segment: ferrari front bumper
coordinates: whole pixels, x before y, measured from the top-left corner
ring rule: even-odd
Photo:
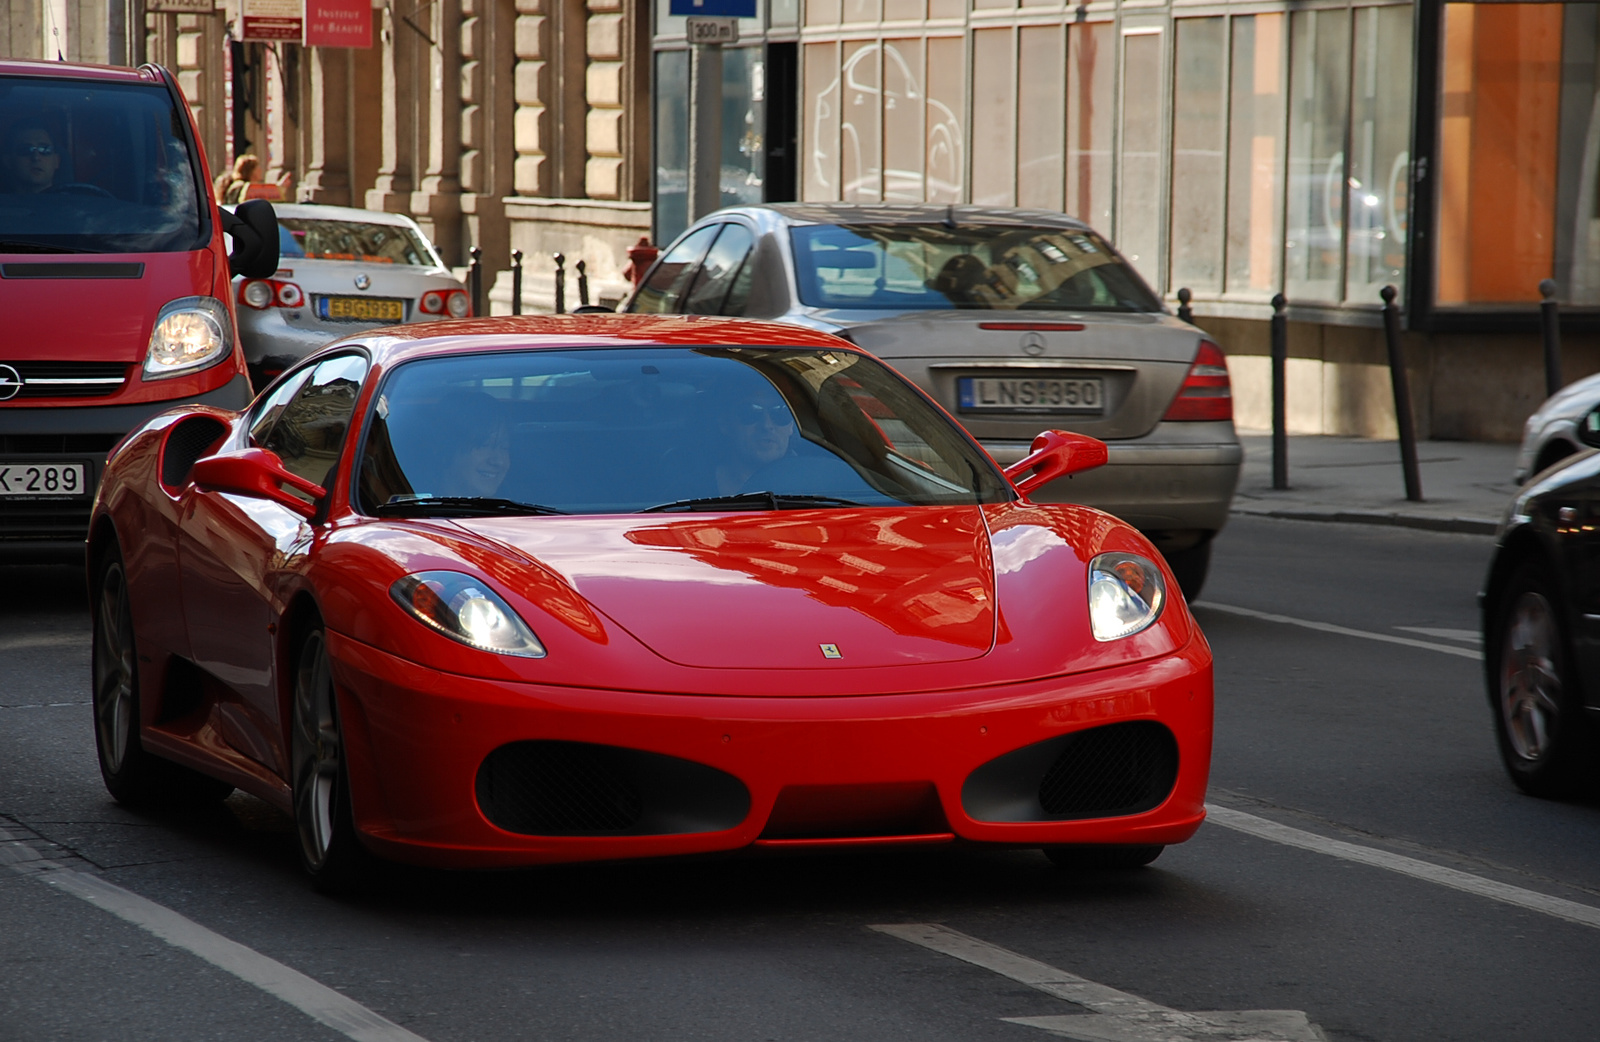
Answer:
[[[445,867],[490,867],[703,853],[743,848],[966,841],[1014,846],[1090,843],[1171,844],[1190,838],[1203,819],[1212,740],[1211,654],[1200,639],[1160,659],[1062,677],[983,688],[879,696],[753,697],[700,696],[509,683],[441,673],[337,634],[329,634],[356,821],[368,846],[387,858]],[[564,743],[562,749],[604,747],[664,763],[671,757],[738,780],[749,795],[730,819],[706,829],[535,835],[498,828],[480,804],[480,771],[489,755],[514,743]],[[1138,721],[1145,731],[1171,731],[1176,777],[1148,809],[1111,816],[1040,820],[978,808],[968,783],[974,771],[1005,756],[1077,732]]]

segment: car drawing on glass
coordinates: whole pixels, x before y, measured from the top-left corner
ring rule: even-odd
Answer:
[[[1600,589],[1594,564],[1600,520],[1600,454],[1589,450],[1600,447],[1600,406],[1591,405],[1574,426],[1573,435],[1585,451],[1570,454],[1539,472],[1515,495],[1500,528],[1481,598],[1485,674],[1499,751],[1507,773],[1521,790],[1542,797],[1575,796],[1593,788],[1593,770],[1600,747],[1593,724],[1600,704]]]
[[[310,352],[351,333],[393,324],[470,316],[471,298],[412,219],[401,214],[315,204],[279,204],[275,206],[279,227],[279,268],[271,277],[233,280],[240,337],[252,381],[258,389]]]
[[[807,203],[728,208],[701,219],[668,247],[621,310],[642,313],[711,314],[773,320],[837,334],[897,367],[964,424],[996,460],[1007,465],[1025,456],[1039,427],[1063,428],[1107,442],[1111,462],[1094,472],[1052,482],[1034,493],[1035,501],[1089,503],[1123,518],[1145,533],[1166,557],[1189,599],[1197,597],[1209,567],[1212,539],[1226,522],[1244,454],[1233,425],[1231,387],[1224,353],[1201,330],[1172,316],[1126,261],[1089,226],[1057,212],[961,206]]]
[[[390,328],[346,339],[293,366],[242,413],[197,406],[161,414],[115,450],[94,511],[89,555],[93,610],[93,718],[102,773],[112,795],[127,802],[220,798],[237,786],[293,814],[305,865],[319,887],[336,890],[363,876],[371,856],[443,867],[488,867],[730,851],[953,842],[1042,848],[1062,864],[1137,867],[1193,834],[1203,819],[1212,734],[1212,653],[1158,551],[1131,526],[1090,507],[1029,501],[1040,483],[1104,463],[1104,444],[1086,436],[1045,430],[1028,456],[1004,471],[924,393],[867,353],[827,334],[779,324],[700,318],[587,315],[468,320]]]

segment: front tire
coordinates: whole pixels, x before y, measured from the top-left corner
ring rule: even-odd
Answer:
[[[1168,564],[1178,582],[1186,601],[1192,603],[1197,600],[1208,575],[1212,552],[1212,540],[1208,538],[1202,542],[1190,548],[1165,555]]]
[[[1517,566],[1497,603],[1489,636],[1489,687],[1498,744],[1503,764],[1516,785],[1530,795],[1553,799],[1574,794],[1580,786],[1582,765],[1591,739],[1581,708],[1579,686],[1571,668],[1561,619],[1559,590],[1542,563],[1529,560]]]
[[[1117,845],[1085,844],[1083,845],[1044,847],[1043,852],[1057,867],[1068,870],[1130,870],[1144,867],[1158,858],[1164,849],[1163,845]]]
[[[350,892],[366,878],[371,861],[357,834],[349,793],[348,775],[325,635],[319,626],[306,636],[297,655],[293,703],[292,748],[294,811],[302,864],[319,892],[342,894]]]

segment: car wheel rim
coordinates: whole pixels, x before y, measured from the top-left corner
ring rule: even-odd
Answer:
[[[1501,657],[1500,708],[1508,739],[1515,754],[1524,761],[1536,762],[1547,753],[1560,715],[1562,685],[1555,661],[1559,637],[1553,612],[1547,599],[1536,591],[1522,593],[1513,607]]]
[[[341,744],[334,710],[332,686],[325,646],[320,635],[315,635],[308,640],[297,674],[295,698],[296,780],[296,820],[306,858],[313,867],[320,867],[327,858],[333,835],[341,753]]]
[[[133,720],[135,656],[125,575],[120,565],[113,565],[105,572],[97,611],[94,638],[94,706],[98,744],[108,771],[114,774],[119,771],[126,757]]]

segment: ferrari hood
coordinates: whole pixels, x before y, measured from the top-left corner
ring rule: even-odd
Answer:
[[[468,531],[522,552],[563,577],[588,603],[663,657],[680,665],[715,668],[840,668],[953,662],[987,655],[995,636],[994,575],[987,532],[977,507],[786,511],[711,515],[542,518],[534,525],[518,519],[475,519],[456,522]]]

